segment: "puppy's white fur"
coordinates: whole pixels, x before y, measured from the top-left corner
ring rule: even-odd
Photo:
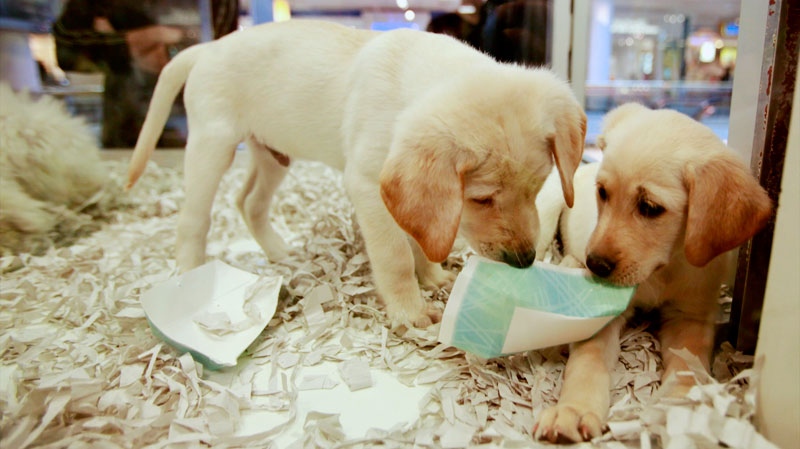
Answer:
[[[660,313],[659,334],[664,365],[665,393],[679,395],[686,392],[693,380],[675,373],[688,369],[684,359],[673,352],[685,348],[698,357],[707,370],[713,343],[714,319],[719,289],[732,250],[750,238],[765,225],[772,213],[771,201],[743,163],[706,127],[684,115],[668,110],[653,111],[637,104],[626,104],[608,113],[598,145],[604,150],[602,163],[582,166],[577,170],[574,182],[576,198],[572,210],[563,205],[557,185],[548,180],[538,199],[542,230],[538,247],[545,248],[559,229],[562,236],[566,261],[583,261],[591,270],[619,285],[639,285],[629,309],[591,339],[572,345],[558,404],[541,415],[534,430],[536,438],[578,441],[599,436],[605,423],[609,405],[610,370],[617,362],[619,351],[619,334],[635,308],[658,309]]]
[[[271,260],[285,255],[287,247],[269,223],[268,212],[272,194],[281,182],[291,158],[318,160],[342,170],[371,261],[376,285],[392,321],[425,326],[440,315],[423,301],[414,273],[423,284],[443,285],[453,278],[438,265],[449,253],[459,228],[468,242],[482,255],[522,266],[532,263],[538,220],[533,200],[555,161],[567,202],[572,203],[572,177],[582,154],[586,117],[565,83],[547,71],[503,65],[449,37],[407,30],[380,33],[346,28],[332,23],[296,20],[253,27],[183,51],[163,70],[129,168],[129,185],[133,184],[144,168],[169,111],[169,104],[185,82],[184,96],[190,133],[185,156],[185,200],[178,223],[177,262],[184,271],[204,263],[210,209],[220,178],[229,165],[238,142],[247,141],[254,161],[238,203],[253,235]]]

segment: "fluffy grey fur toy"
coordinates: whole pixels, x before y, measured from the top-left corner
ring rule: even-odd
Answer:
[[[119,187],[109,182],[109,171],[101,159],[96,140],[84,120],[70,115],[61,100],[45,96],[35,100],[27,93],[16,93],[6,84],[0,83],[0,254],[40,253],[52,246],[61,246],[69,244],[97,227],[94,218],[103,214],[118,195]]]

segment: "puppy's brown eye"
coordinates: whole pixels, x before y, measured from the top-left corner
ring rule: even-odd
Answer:
[[[650,218],[655,218],[661,215],[665,212],[665,208],[662,206],[653,203],[646,200],[640,200],[637,206],[639,212],[643,217]]]
[[[606,190],[603,185],[598,185],[597,188],[597,192],[598,198],[602,201],[606,201],[608,196]]]
[[[489,207],[493,206],[495,200],[491,197],[479,197],[477,198],[472,198],[471,200],[474,204],[479,205],[485,207]]]

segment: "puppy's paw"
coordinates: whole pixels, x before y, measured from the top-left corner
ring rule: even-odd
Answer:
[[[693,375],[689,372],[680,372],[669,375],[662,380],[662,384],[658,391],[658,396],[676,399],[681,399],[686,397],[692,388],[696,385],[696,381]]]
[[[256,236],[257,241],[261,247],[268,259],[273,262],[285,259],[294,252],[294,248],[287,244],[278,234],[274,232],[262,232],[260,236]]]
[[[432,325],[441,321],[442,315],[442,310],[437,309],[430,305],[428,305],[424,313],[420,315],[411,321],[412,325],[417,328],[424,329]]]
[[[273,248],[268,251],[268,253],[265,249],[265,253],[270,262],[274,262],[281,261],[287,259],[291,256],[298,253],[297,248],[287,245],[277,248]]]
[[[420,299],[421,307],[415,310],[411,311],[397,305],[387,304],[387,314],[392,324],[392,327],[397,327],[401,325],[410,325],[414,327],[423,329],[428,327],[435,323],[441,321],[443,311]]]
[[[441,265],[434,263],[428,263],[423,270],[418,270],[417,275],[420,285],[426,288],[434,289],[438,289],[451,284],[455,281],[456,275],[453,273],[442,268]]]
[[[559,404],[544,411],[533,429],[534,438],[538,440],[547,440],[553,443],[562,443],[588,441],[603,434],[604,423],[594,412],[577,405]]]

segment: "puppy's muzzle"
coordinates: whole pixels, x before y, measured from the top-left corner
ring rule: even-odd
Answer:
[[[606,278],[609,277],[616,267],[616,262],[604,257],[598,256],[594,254],[588,254],[586,261],[586,265],[589,270],[596,275],[602,278]]]
[[[530,250],[526,251],[504,251],[501,256],[502,261],[516,268],[525,268],[531,266],[535,259],[536,254],[535,250]]]

